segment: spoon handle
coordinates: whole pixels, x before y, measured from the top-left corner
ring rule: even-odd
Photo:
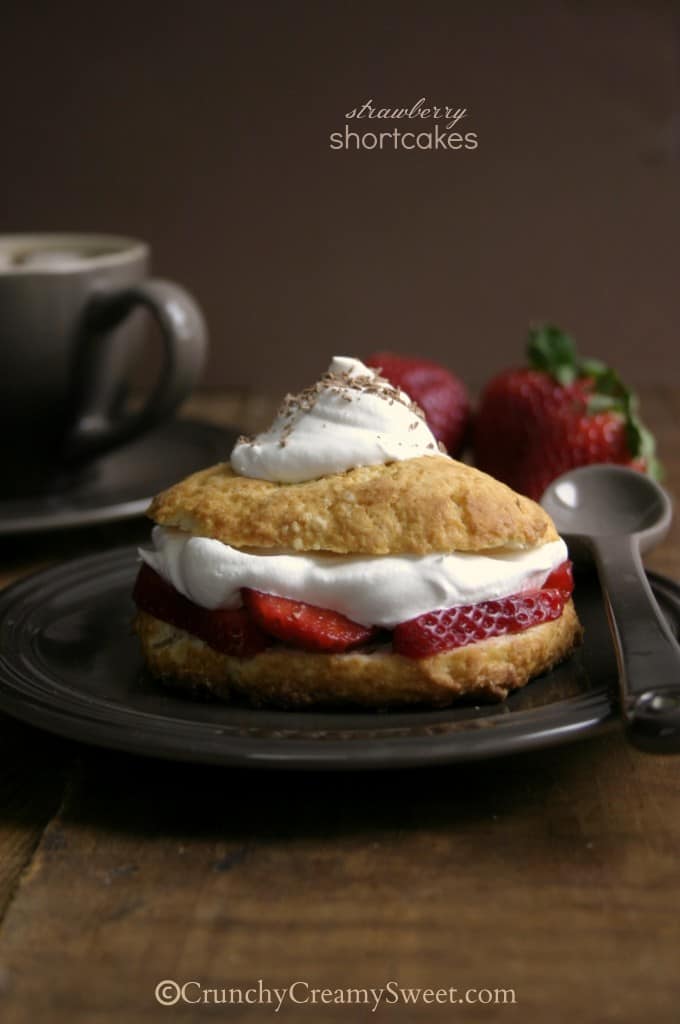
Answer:
[[[605,596],[610,625],[615,642],[619,671],[621,706],[631,742],[643,749],[658,752],[680,752],[680,647],[654,597],[643,567],[637,539],[632,537],[598,537],[593,545],[596,564]]]

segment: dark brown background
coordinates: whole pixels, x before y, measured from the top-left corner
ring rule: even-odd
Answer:
[[[79,2],[5,4],[1,31],[0,95],[3,153],[0,169],[1,230],[86,229],[133,234],[153,242],[156,272],[183,281],[204,304],[214,344],[204,385],[276,391],[314,377],[333,352],[363,353],[378,345],[444,358],[477,388],[490,372],[519,359],[527,322],[548,317],[572,329],[588,352],[615,358],[626,373],[644,384],[678,369],[676,329],[680,240],[680,50],[678,22],[671,3],[554,3],[528,4],[237,2],[152,2],[99,4]],[[370,97],[379,105],[408,106],[422,96],[434,103],[468,107],[466,129],[479,132],[477,152],[332,152],[328,133],[344,128],[344,112]]]

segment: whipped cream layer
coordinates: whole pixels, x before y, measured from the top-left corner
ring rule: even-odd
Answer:
[[[252,439],[239,439],[231,454],[231,468],[240,475],[284,483],[297,483],[363,466],[375,465],[427,455],[440,454],[437,442],[419,409],[405,393],[392,385],[358,360],[336,356],[319,382],[295,396],[287,396],[270,428]]]
[[[260,553],[235,549],[219,541],[156,526],[152,535],[153,548],[140,550],[141,558],[169,583],[197,605],[211,610],[236,608],[242,604],[240,590],[244,587],[338,611],[359,624],[389,628],[435,609],[477,603],[541,587],[550,573],[568,558],[566,545],[561,539],[528,551],[509,550],[485,555],[470,553],[349,557],[340,555]]]

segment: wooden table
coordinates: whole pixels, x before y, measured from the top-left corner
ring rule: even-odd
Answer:
[[[101,1024],[125,1021],[373,1021],[678,1022],[680,1016],[680,760],[639,754],[618,733],[569,746],[479,764],[372,774],[279,774],[157,762],[77,745],[0,716],[0,1022]],[[1,543],[2,584],[50,561],[140,539],[147,526],[138,522]],[[380,988],[390,982],[422,989],[514,990],[515,1003],[446,1004],[391,1005],[389,993],[376,1013],[335,990]],[[163,978],[188,983],[187,999],[202,998],[198,989],[243,989],[243,998],[256,998],[259,978],[265,990],[291,985],[299,1003],[252,1005],[176,1004],[170,1009],[157,1002],[153,990]],[[663,389],[643,395],[648,420],[657,432],[672,491],[680,479],[680,399]],[[272,405],[264,399],[197,398],[187,411],[254,430],[266,420]],[[676,524],[671,537],[649,560],[653,568],[680,578],[680,531]],[[338,1003],[311,1002],[313,989],[329,989]]]

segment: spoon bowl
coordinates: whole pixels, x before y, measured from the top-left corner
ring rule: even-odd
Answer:
[[[609,622],[618,659],[621,709],[630,740],[643,749],[659,752],[680,752],[680,648],[656,602],[644,571],[641,554],[663,540],[671,525],[672,505],[669,496],[655,481],[637,471],[614,465],[593,465],[573,470],[556,479],[544,493],[541,503],[577,557],[586,550],[595,561],[605,599]]]
[[[664,539],[668,532],[672,518],[672,505],[668,494],[651,478],[639,472],[621,466],[604,464],[581,467],[561,476],[550,485],[542,497],[541,503],[553,520],[559,532],[582,538],[619,535],[625,538],[636,534],[641,551],[646,551]]]

